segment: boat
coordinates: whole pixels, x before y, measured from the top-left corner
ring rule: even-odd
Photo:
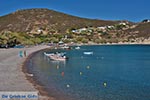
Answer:
[[[94,53],[92,52],[84,52],[85,55],[92,55]]]
[[[64,61],[68,58],[65,56],[65,53],[61,53],[55,52],[57,53],[53,53],[47,54],[49,53],[44,52],[44,55],[48,57],[52,60],[59,61]]]
[[[67,50],[68,50],[72,49],[68,46],[64,46],[60,48]]]
[[[77,50],[79,50],[81,48],[78,46],[74,48]]]
[[[53,53],[51,53],[49,54],[45,52],[44,53],[45,56],[50,56],[55,54]]]
[[[63,46],[62,49],[70,49],[70,47],[68,46]]]
[[[70,50],[72,48],[70,47],[66,44],[64,44],[61,48],[66,50]]]

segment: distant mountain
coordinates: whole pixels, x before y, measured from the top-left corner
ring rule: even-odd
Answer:
[[[60,33],[64,33],[67,29],[74,28],[79,28],[89,26],[95,26],[111,25],[116,23],[116,21],[111,21],[97,20],[82,18],[73,16],[58,12],[52,10],[44,9],[27,9],[25,10],[19,10],[13,13],[9,14],[5,16],[0,17],[0,32],[6,30],[8,30],[14,32],[23,32],[28,33],[32,32],[34,33],[38,31],[38,30],[42,30],[46,32],[52,33],[56,32]]]

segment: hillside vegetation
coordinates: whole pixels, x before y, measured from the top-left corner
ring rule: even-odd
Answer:
[[[149,39],[150,33],[150,23],[145,21],[140,23],[132,23],[128,21],[110,21],[91,19],[77,17],[58,12],[52,10],[44,9],[27,9],[25,10],[19,10],[13,13],[3,16],[0,17],[0,45],[4,45],[13,46],[17,44],[30,45],[28,44],[34,45],[32,44],[47,43],[51,43],[49,42],[57,43],[60,41],[67,43],[73,42],[74,43],[109,43],[130,42],[135,42],[144,41],[145,39]]]
[[[108,25],[116,23],[117,22],[111,21],[96,20],[81,18],[73,16],[58,12],[52,10],[44,9],[29,9],[27,10],[19,10],[11,14],[9,14],[5,16],[0,17],[0,31],[7,30],[15,32],[24,32],[33,33],[37,31],[39,29],[41,29],[46,32],[53,33],[63,33],[69,28],[80,28],[88,26],[99,26]]]

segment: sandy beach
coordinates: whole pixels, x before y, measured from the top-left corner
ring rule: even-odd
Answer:
[[[6,91],[9,92],[18,91],[16,92],[23,91],[32,92],[36,92],[40,93],[39,92],[32,83],[27,80],[26,73],[23,73],[22,68],[23,63],[29,55],[36,51],[44,49],[49,48],[49,46],[41,45],[42,46],[37,46],[26,48],[16,48],[4,49],[0,49],[0,92]],[[39,99],[37,100],[53,100],[53,98],[51,98],[44,96],[39,95]],[[27,56],[25,57],[20,57],[19,54],[20,51],[24,51],[25,49],[26,53]]]

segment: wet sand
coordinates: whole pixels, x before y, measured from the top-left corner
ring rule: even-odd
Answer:
[[[41,45],[42,46],[37,46],[26,48],[16,48],[4,49],[0,49],[0,92],[6,91],[11,92],[16,91],[20,92],[19,91],[36,92],[38,92],[39,94],[39,100],[54,100],[54,98],[46,96],[46,93],[41,95],[41,91],[40,93],[39,90],[38,90],[40,87],[32,83],[31,84],[31,79],[30,82],[28,76],[32,77],[26,73],[24,73],[22,69],[23,69],[23,65],[24,61],[28,58],[29,55],[37,51],[44,49],[49,48],[49,46]],[[26,53],[26,57],[20,57],[19,54],[20,51],[24,51],[25,49]]]

